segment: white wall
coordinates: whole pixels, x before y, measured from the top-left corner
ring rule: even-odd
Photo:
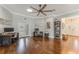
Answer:
[[[54,19],[55,18],[51,17],[46,19],[46,23],[49,22],[50,22],[50,29],[45,28],[47,29],[45,29],[47,33],[48,31],[49,35],[49,38],[54,38]]]
[[[39,28],[39,30],[45,32],[43,33],[48,32],[49,33],[49,37],[52,38],[54,38],[54,18],[52,17],[48,17],[50,18],[36,18],[32,19],[33,21],[32,20],[33,24],[32,22],[33,26],[33,30],[34,30],[35,27]],[[50,22],[50,29],[47,29],[47,22]],[[33,31],[32,31],[32,32],[33,32]]]
[[[75,16],[71,17],[70,17],[62,19],[62,24],[63,22],[62,26],[63,24],[62,33],[63,34],[71,35],[78,36],[79,36],[79,31],[78,33],[79,29],[79,16],[77,17],[73,17]]]
[[[54,34],[53,36],[54,31],[53,33],[54,29],[53,31],[53,18],[52,17],[46,18],[33,18],[25,16],[13,14],[9,11],[3,7],[0,6],[0,33],[2,33],[5,26],[6,27],[14,27],[15,32],[19,32],[20,34],[20,36],[24,36],[27,35],[32,36],[33,32],[36,27],[40,29],[38,30],[45,32],[43,33],[48,32],[49,32],[49,37],[53,38]],[[50,27],[52,28],[48,29],[46,28],[46,24],[49,20],[50,23]]]
[[[34,18],[32,19],[33,29],[35,28],[39,28],[39,30],[44,32],[45,28],[45,19],[43,18]]]
[[[25,16],[19,15],[14,14],[10,13],[11,12],[6,9],[0,6],[0,13],[1,11],[0,18],[0,33],[3,32],[4,27],[14,27],[15,32],[19,32],[20,34],[20,36],[24,36],[27,35],[32,36],[33,32],[36,27],[40,29],[38,30],[45,32],[43,33],[48,32],[49,32],[49,37],[53,38],[54,34],[53,36],[54,32],[53,27],[53,18],[52,17],[46,18],[33,18]],[[46,27],[47,24],[45,23],[50,22],[50,27],[52,28],[48,29]]]
[[[3,31],[4,27],[11,27],[12,25],[12,14],[6,9],[0,6],[0,32],[1,34],[4,30]]]
[[[20,34],[20,36],[31,35],[30,33],[31,29],[30,31],[31,23],[30,21],[31,19],[24,16],[18,15],[13,14],[13,22],[12,20],[13,24],[12,22],[14,29],[15,27],[15,32],[19,32]]]
[[[15,31],[20,33],[20,36],[25,36],[27,35],[25,34],[30,35],[28,36],[32,36],[35,28],[39,28],[39,30],[45,32],[43,33],[48,32],[49,32],[49,37],[52,38],[53,38],[54,34],[53,36],[54,32],[53,25],[53,18],[52,17],[50,18],[33,18],[25,16],[19,15],[15,15],[14,13],[13,18],[13,26],[15,29]],[[46,27],[46,23],[49,22],[50,22],[50,27],[52,28],[48,29]],[[26,24],[28,24],[29,25],[27,31],[26,30],[27,29],[24,30]],[[27,34],[27,32],[29,33]],[[25,19],[27,20],[24,20]]]
[[[15,15],[15,14],[13,15],[13,21],[12,21],[13,23],[12,24],[13,24],[13,27],[14,27],[16,32],[19,32],[20,33],[20,36],[26,36],[26,33],[27,35],[32,36],[33,32],[36,27],[39,28],[40,31],[44,31],[44,27],[46,26],[44,25],[45,21],[44,21],[45,19],[42,18],[41,20],[40,18],[31,18],[32,17],[22,16],[22,15]],[[25,27],[27,26],[27,23],[29,25],[28,28]],[[28,30],[26,31],[26,29]],[[26,20],[23,20],[26,19]],[[28,34],[27,34],[28,31]],[[26,29],[25,28],[26,28]],[[24,29],[25,29],[25,30]]]

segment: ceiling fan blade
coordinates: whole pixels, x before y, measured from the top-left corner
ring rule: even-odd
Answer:
[[[38,5],[39,7],[40,10],[42,5],[41,4]]]
[[[43,12],[52,12],[52,10],[43,10]]]
[[[40,9],[42,10],[47,6],[45,3],[44,6]]]
[[[39,10],[31,6],[31,8],[37,11]]]
[[[43,5],[39,4],[39,8],[40,7]]]
[[[37,16],[39,16],[40,12],[38,12]]]
[[[40,12],[44,15],[47,16],[44,12]]]
[[[43,10],[43,12],[52,12],[56,10],[54,9],[52,10]]]

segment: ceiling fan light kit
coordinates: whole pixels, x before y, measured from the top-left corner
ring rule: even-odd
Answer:
[[[26,9],[27,12],[32,12],[32,9]]]

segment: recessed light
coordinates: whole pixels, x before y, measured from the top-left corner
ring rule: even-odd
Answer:
[[[32,9],[26,9],[27,12],[32,12]]]

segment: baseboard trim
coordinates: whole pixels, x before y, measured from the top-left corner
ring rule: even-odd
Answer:
[[[79,36],[75,35],[63,34],[64,35],[68,36],[79,37]]]
[[[53,36],[49,36],[49,38],[54,39],[54,37]]]

